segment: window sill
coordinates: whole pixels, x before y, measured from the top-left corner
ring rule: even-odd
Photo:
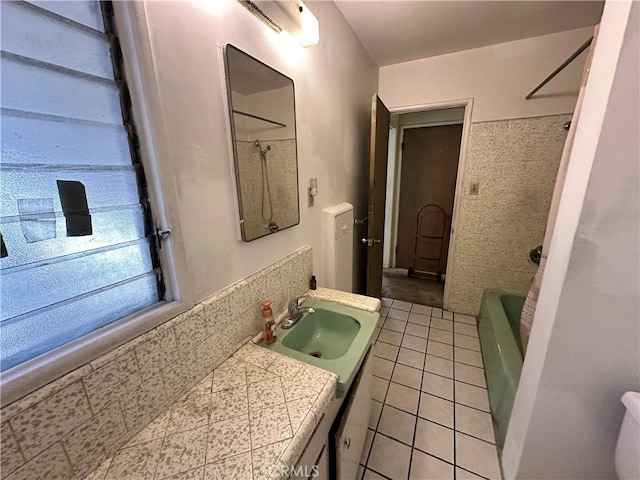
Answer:
[[[47,353],[7,370],[1,374],[0,384],[2,408],[49,384],[107,354],[187,310],[191,307],[184,302],[176,301],[167,302],[163,301],[117,321]],[[60,384],[56,390],[65,386]]]

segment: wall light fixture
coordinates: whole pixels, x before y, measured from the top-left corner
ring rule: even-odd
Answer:
[[[304,4],[302,0],[237,0],[247,9],[267,25],[279,33],[285,31],[297,41],[302,47],[308,47],[319,43],[319,22],[308,7]]]

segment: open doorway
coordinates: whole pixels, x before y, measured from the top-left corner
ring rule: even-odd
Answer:
[[[387,170],[387,187],[382,290],[383,296],[436,307],[442,307],[452,221],[465,114],[465,106],[406,113],[391,114],[389,150]]]

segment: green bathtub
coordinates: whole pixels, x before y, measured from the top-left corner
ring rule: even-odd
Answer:
[[[520,317],[525,300],[525,296],[487,288],[484,292],[481,307],[479,325],[479,332],[492,416],[497,425],[497,443],[500,449],[504,442],[523,363],[523,356],[520,335]]]

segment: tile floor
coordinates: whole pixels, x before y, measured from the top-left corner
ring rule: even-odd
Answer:
[[[390,479],[394,480],[501,479],[489,406],[482,359],[475,318],[467,315],[456,314],[427,306],[384,298],[374,352],[373,408],[366,442],[362,457],[359,480]]]

